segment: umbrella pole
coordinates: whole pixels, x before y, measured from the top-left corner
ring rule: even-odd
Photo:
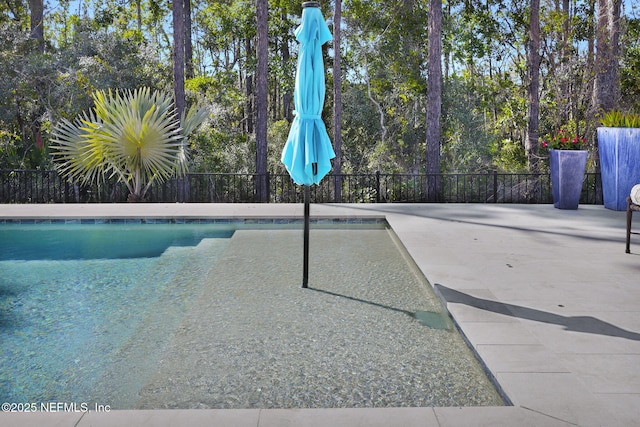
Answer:
[[[302,287],[307,289],[308,285],[309,257],[309,231],[310,201],[309,203],[310,195],[310,186],[306,185],[304,187],[304,235],[303,258],[303,282]]]

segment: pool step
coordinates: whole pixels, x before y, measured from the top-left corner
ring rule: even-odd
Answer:
[[[229,238],[205,238],[196,246],[175,246],[169,248],[159,257],[155,267],[141,286],[162,286],[162,289],[148,306],[148,314],[133,329],[128,340],[114,353],[113,361],[94,389],[101,393],[109,393],[109,396],[96,396],[96,401],[107,402],[114,408],[131,407],[133,402],[137,401],[139,389],[148,381],[156,368],[156,364],[193,299],[201,293],[205,277],[228,245]]]

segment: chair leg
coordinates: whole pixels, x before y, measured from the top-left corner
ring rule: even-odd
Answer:
[[[631,203],[628,199],[627,218],[626,243],[626,253],[630,253],[630,238],[631,232],[632,216]]]

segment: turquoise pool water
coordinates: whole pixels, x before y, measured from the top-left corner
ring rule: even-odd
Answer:
[[[233,234],[234,228],[217,224],[2,224],[0,228],[0,261],[11,260],[74,260],[152,258],[159,257],[170,246],[195,246],[204,238],[229,238]]]
[[[0,396],[3,402],[45,404],[53,402],[109,406],[113,409],[212,408],[395,407],[400,406],[494,406],[504,404],[480,364],[452,325],[447,311],[384,222],[320,220],[311,227],[310,289],[302,289],[302,224],[293,220],[248,220],[177,224],[122,223],[26,224],[0,223]]]
[[[0,229],[0,387],[0,395],[6,402],[47,402],[52,401],[85,402],[99,386],[98,382],[107,366],[124,360],[122,353],[141,342],[137,337],[144,335],[146,348],[136,350],[145,356],[146,362],[132,367],[144,382],[144,368],[161,354],[163,338],[172,333],[189,301],[198,293],[207,270],[223,250],[234,231],[232,227],[213,224],[70,224],[1,224]]]

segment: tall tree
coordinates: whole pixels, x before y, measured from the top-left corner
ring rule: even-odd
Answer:
[[[184,48],[185,56],[185,79],[191,79],[195,77],[193,61],[193,53],[192,30],[191,4],[191,0],[183,0],[183,17],[185,25],[184,26],[185,50]]]
[[[36,40],[37,52],[44,53],[45,49],[44,34],[44,7],[43,0],[29,0],[30,14],[30,37]],[[44,106],[40,104],[40,100],[38,100],[37,116],[32,126],[33,140],[36,147],[41,148],[44,146],[41,130],[42,123],[40,117],[44,114],[45,110]],[[43,91],[40,81],[35,89],[39,92]]]
[[[268,201],[266,173],[267,175],[267,151],[268,87],[267,87],[268,75],[268,0],[256,0],[257,38],[256,50],[257,54],[256,93],[256,171],[258,183],[257,188],[257,200],[261,202]]]
[[[37,41],[38,50],[44,53],[44,7],[43,0],[29,0],[30,16],[30,25],[31,37]]]
[[[441,39],[442,31],[442,0],[430,0],[429,4],[428,33],[428,69],[427,92],[426,135],[426,169],[427,177],[426,188],[427,200],[436,202],[439,192],[440,182],[439,178],[440,168],[440,151],[441,129],[440,122],[442,105],[442,67],[441,63],[442,45]]]
[[[388,172],[405,172],[416,173],[424,168],[425,114],[427,75],[427,9],[422,2],[408,0],[400,2],[375,2],[360,0],[351,0],[342,11],[345,24],[342,30],[343,59],[345,80],[342,88],[346,96],[361,97],[352,92],[348,95],[349,89],[362,90],[368,105],[352,106],[343,105],[343,122],[345,126],[363,126],[368,129],[364,132],[356,128],[353,134],[365,148],[362,152],[367,153],[366,158],[356,162],[369,171],[376,170]],[[342,140],[343,170],[350,170],[345,154],[355,141]],[[378,116],[373,123],[369,121],[372,111]],[[366,111],[367,119],[360,115]],[[370,134],[377,134],[373,139]]]
[[[245,95],[246,99],[245,104],[245,129],[247,134],[253,134],[255,121],[254,114],[254,106],[255,102],[254,95],[254,73],[247,69],[245,72]],[[245,39],[245,53],[248,59],[254,57],[253,46],[253,42],[252,38],[247,36]]]
[[[540,0],[530,0],[530,7],[529,34],[528,77],[528,115],[527,138],[525,145],[528,167],[531,172],[538,172],[539,168],[538,159],[539,133],[539,106],[540,102],[539,93],[540,42]]]
[[[333,88],[334,106],[333,110],[334,124],[334,149],[336,156],[333,161],[334,174],[336,175],[334,192],[336,201],[340,203],[342,196],[342,181],[340,175],[342,172],[342,140],[341,136],[342,126],[342,92],[341,87],[342,83],[341,72],[341,55],[340,51],[341,31],[341,18],[342,0],[335,0],[335,4],[333,26],[333,48],[334,52],[333,73]]]
[[[621,0],[598,0],[597,4],[596,49],[594,97],[594,104],[598,112],[609,111],[616,108],[620,96],[619,73],[619,58],[620,18]]]
[[[174,99],[177,116],[180,120],[186,108],[185,83],[185,38],[184,5],[183,0],[172,0],[172,7],[173,35],[173,77]],[[187,202],[188,192],[187,190],[188,182],[185,178],[180,178],[177,185],[177,202]]]
[[[172,0],[173,44],[173,85],[176,110],[179,118],[184,111],[186,103],[184,82],[185,76],[185,46],[184,5],[183,0]]]

